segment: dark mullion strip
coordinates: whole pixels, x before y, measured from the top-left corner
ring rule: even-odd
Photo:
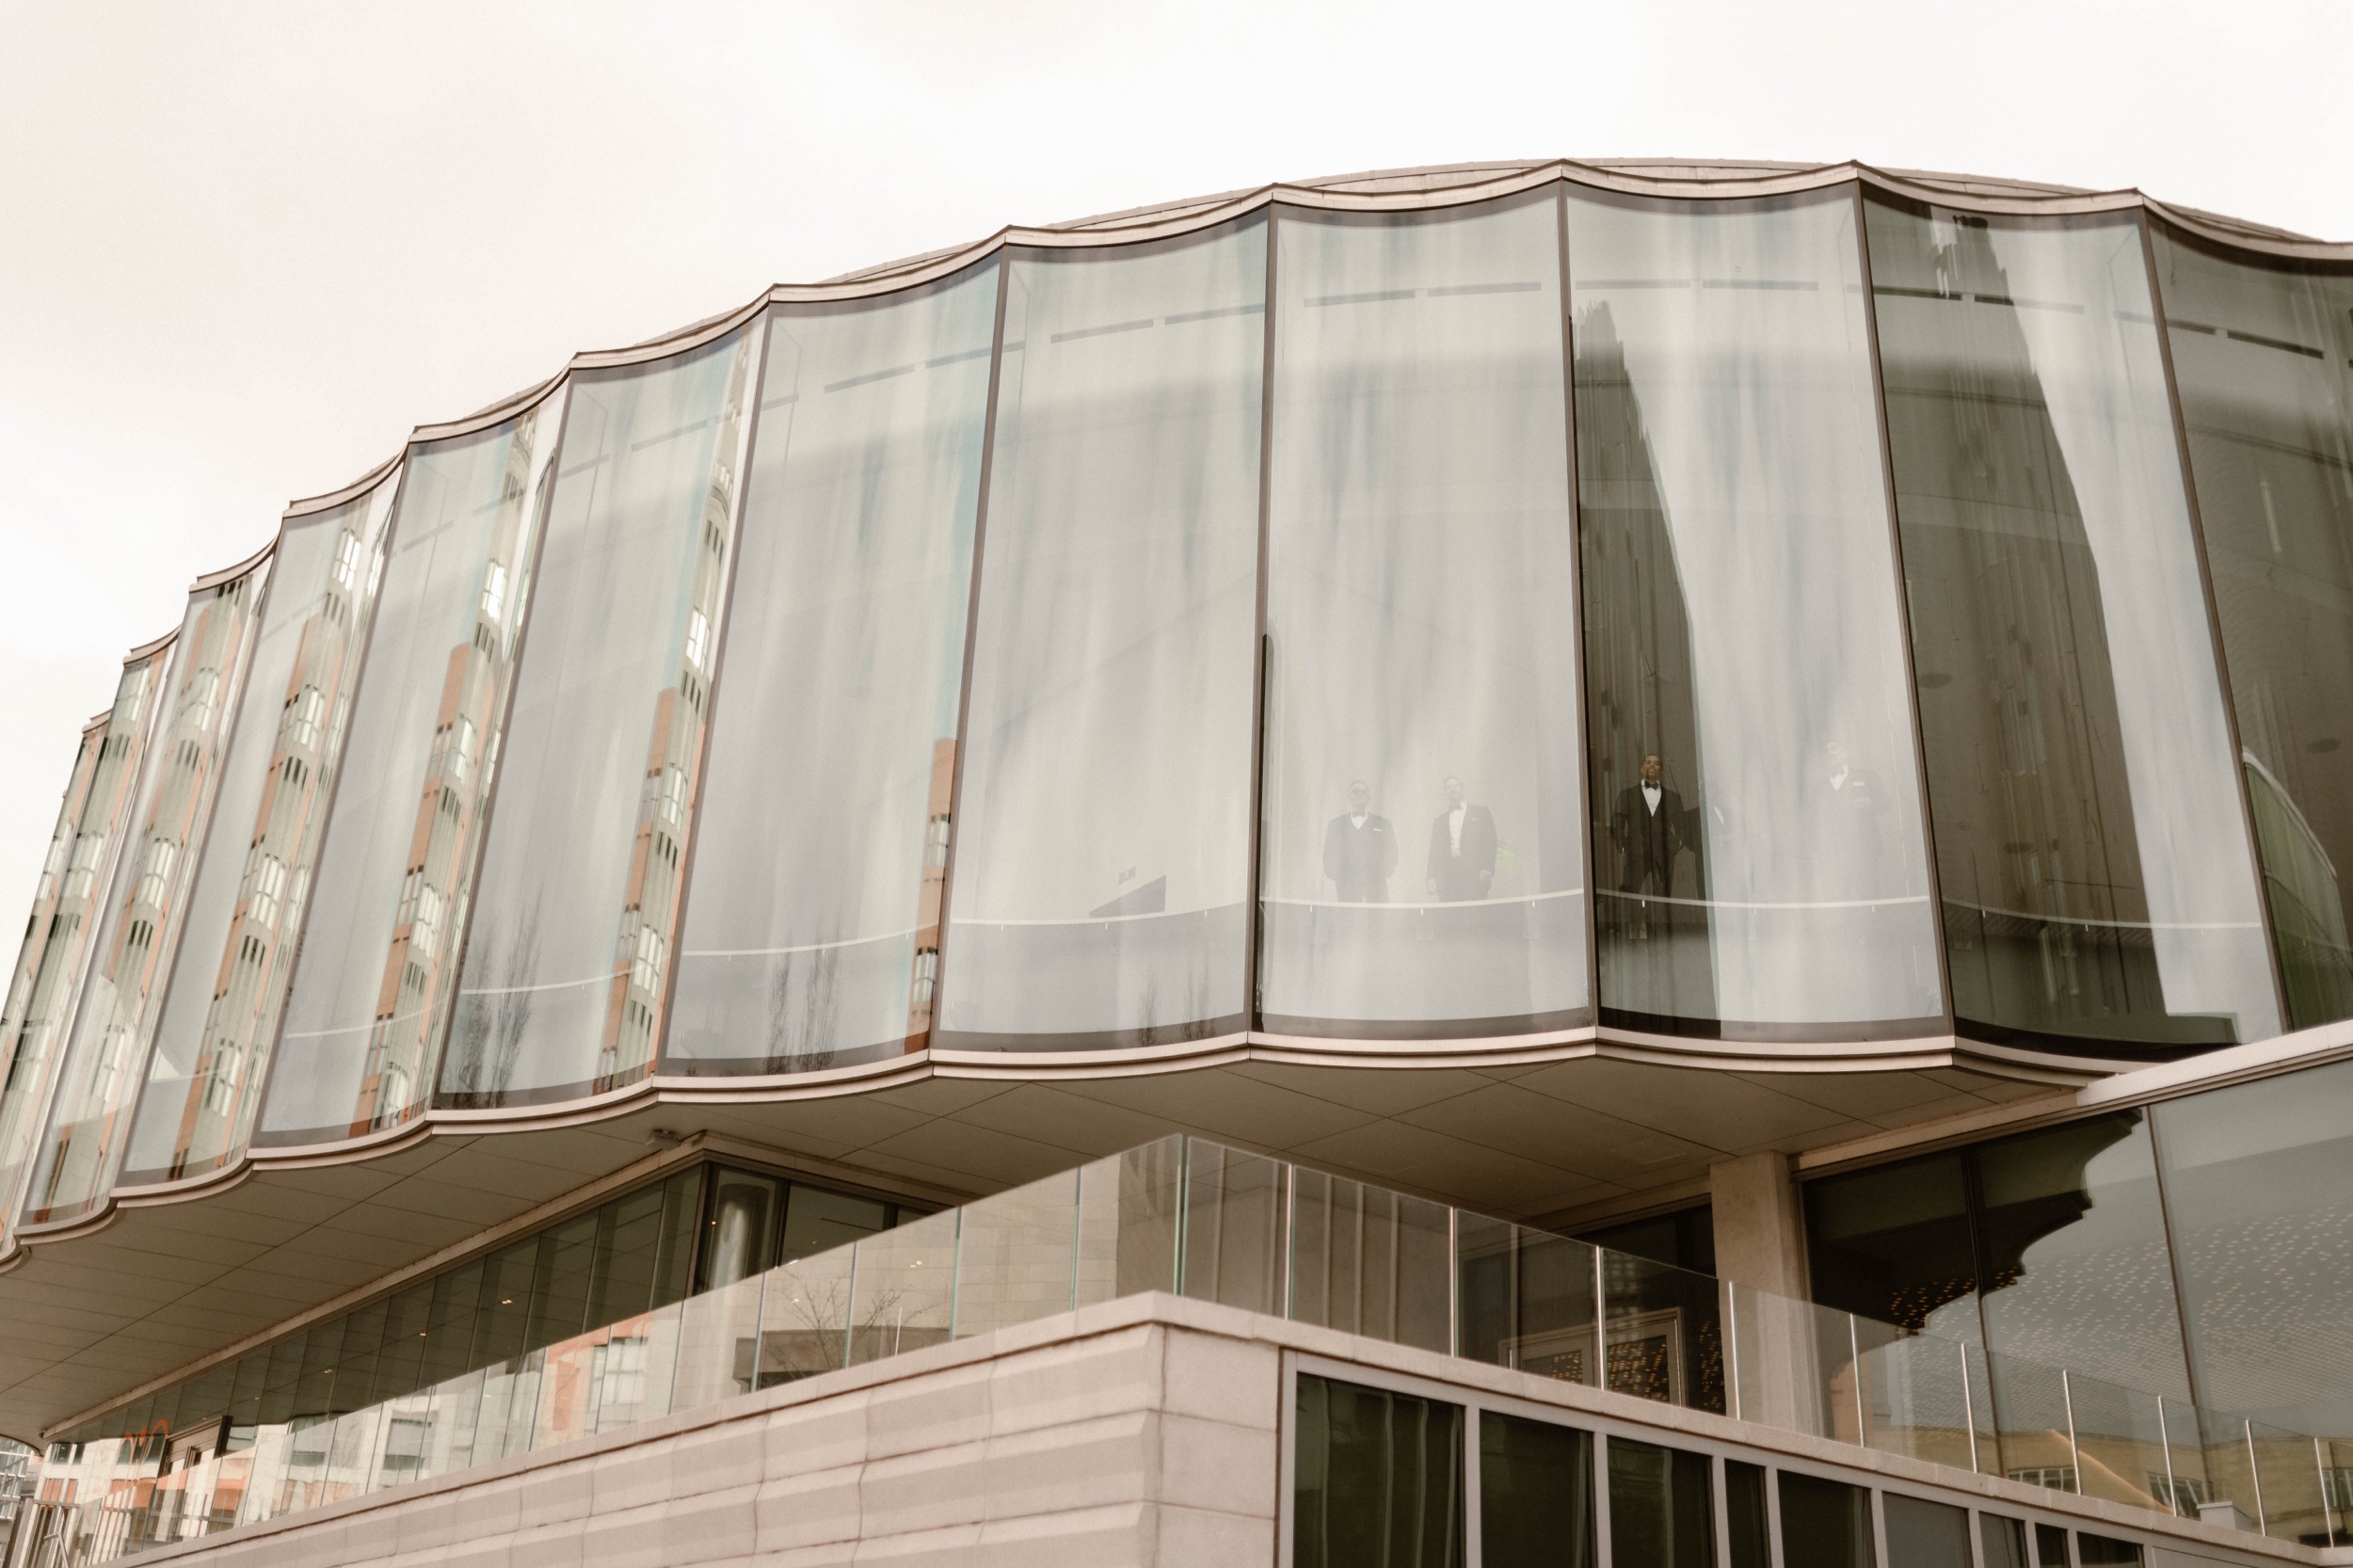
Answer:
[[[1576,712],[1579,729],[1576,752],[1580,818],[1577,827],[1585,871],[1588,998],[1585,1010],[1590,1023],[1599,1024],[1602,1003],[1598,967],[1598,895],[1603,875],[1594,837],[1590,723],[1590,650],[1586,640],[1581,500],[1576,411],[1575,329],[1567,214],[1568,182],[1555,183],[1555,198],[1561,343],[1561,363],[1572,566],[1570,606],[1573,640],[1577,655]]]
[[[1262,318],[1261,422],[1258,487],[1257,544],[1254,634],[1255,672],[1252,701],[1250,777],[1242,1013],[1244,1032],[1260,1028],[1259,969],[1263,934],[1264,906],[1261,890],[1266,739],[1273,652],[1268,620],[1271,549],[1271,498],[1275,368],[1278,208],[1270,202],[1266,217],[1264,303]]]
[[[973,671],[980,613],[986,528],[990,501],[1003,360],[1003,333],[1014,253],[1009,246],[997,251],[998,285],[992,338],[989,385],[984,424],[982,455],[975,506],[966,626],[956,724],[947,840],[942,875],[929,1027],[921,1048],[928,1052],[940,1033],[953,882],[958,856]]]
[[[1945,1032],[1957,1034],[1958,1019],[1945,923],[1940,868],[1927,764],[1927,750],[1910,603],[1909,578],[1905,568],[1876,303],[1874,277],[1867,230],[1868,208],[1860,181],[1850,185],[1855,226],[1854,240],[1859,260],[1879,455],[1881,463],[1905,682],[1906,708],[1911,721],[1920,826],[1927,870],[1929,907]]]
[[[700,806],[705,788],[712,734],[718,720],[727,650],[733,621],[733,601],[759,437],[775,314],[773,307],[764,307],[744,328],[760,333],[755,350],[760,360],[744,391],[740,467],[732,504],[723,584],[717,598],[712,667],[705,696],[706,712],[696,749],[692,795],[687,804],[687,833],[679,873],[679,888],[671,921],[672,935],[659,1013],[651,1037],[648,1060],[636,1080],[660,1076],[666,1055],[667,1034],[672,1016],[702,824]]]
[[[2242,824],[2252,865],[2274,988],[2280,1033],[2294,1031],[2268,881],[2254,823],[2244,759],[2245,753],[2213,582],[2211,565],[2183,412],[2160,280],[2155,264],[2153,239],[2145,209],[2135,209],[2134,227],[2143,260],[2179,471],[2179,480],[2188,520],[2231,754],[2229,761],[2242,812]]]

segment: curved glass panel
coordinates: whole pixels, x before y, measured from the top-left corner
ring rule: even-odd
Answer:
[[[456,1008],[439,1079],[440,1103],[463,1107],[530,1103],[614,1088],[647,1070],[668,984],[680,878],[703,741],[709,682],[760,331],[754,326],[667,360],[575,376],[500,764],[501,777],[467,936]]]
[[[86,732],[39,884],[34,912],[0,1024],[0,1239],[8,1233],[28,1144],[56,1066],[58,1048],[84,969],[102,898],[119,856],[124,809],[153,721],[153,696],[170,658],[168,647],[128,664],[122,672],[112,710]]]
[[[2153,236],[2173,364],[2291,1026],[2301,1029],[2353,1014],[2353,276],[2287,263],[2235,259],[2160,229]]]
[[[409,456],[342,773],[255,1142],[299,1145],[346,1137],[405,1121],[425,1106],[450,1006],[456,945],[475,869],[538,520],[543,517],[565,394],[559,390],[544,404],[486,432],[415,447]]]
[[[1277,328],[1273,401],[1260,1008],[1269,1030],[1360,1036],[1499,1033],[1585,1022],[1589,1015],[1573,554],[1557,194],[1550,189],[1492,206],[1400,217],[1282,212],[1276,229]]]
[[[1568,200],[1592,795],[1603,1017],[1633,1027],[1722,1037],[1898,1037],[1943,1028],[1943,1012],[1853,203],[1845,191],[1755,202],[1657,202],[1572,192]]]
[[[1174,242],[1090,251],[1012,251],[951,898],[952,920],[936,1046],[966,1048],[1050,1048],[1173,1042],[1241,1028],[1243,1021],[1266,246],[1264,218]]]
[[[72,1219],[88,1211],[110,1191],[122,1151],[122,1132],[139,1088],[167,969],[179,943],[194,860],[212,813],[229,712],[237,701],[252,648],[255,603],[272,568],[268,565],[192,596],[180,633],[130,820],[138,824],[117,861],[88,977],[84,982],[43,1134],[27,1178],[20,1214],[28,1224]]]
[[[664,1070],[692,1074],[779,1072],[838,1065],[919,1048],[929,1031],[959,694],[998,285],[993,260],[942,287],[877,302],[775,308],[726,648],[726,682],[717,706]]]
[[[272,581],[220,783],[215,821],[192,889],[179,959],[173,967],[120,1177],[122,1185],[175,1179],[215,1168],[243,1150],[258,1106],[290,968],[298,947],[309,888],[349,715],[352,687],[384,564],[384,536],[399,485],[389,477],[366,496],[287,525],[278,546]]]
[[[2353,1432],[2353,1367],[2341,1349],[2353,1341],[2353,1251],[2343,1240],[2353,1233],[2353,1064],[2339,1064],[2173,1100],[2153,1108],[2188,1337],[2201,1402],[2262,1421],[2324,1435]]]
[[[1955,1010],[1963,1029],[1995,1040],[2186,1049],[2267,1036],[2279,1028],[2272,975],[2137,218],[2128,215],[2041,219],[1991,218],[1871,200],[1866,204],[1879,328]]]

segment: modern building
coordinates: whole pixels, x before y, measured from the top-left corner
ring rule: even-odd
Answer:
[[[44,1449],[14,1563],[859,1562],[1805,1568],[2353,1562],[2353,249],[2121,193],[1839,165],[1543,162],[1385,171],[1261,188],[1028,230],[760,298],[415,436],[358,484],[292,506],[260,555],[205,578],[84,732],[8,997],[0,1050],[0,1431]]]

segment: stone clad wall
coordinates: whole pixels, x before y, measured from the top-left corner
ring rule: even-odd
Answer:
[[[1133,1299],[1075,1316],[1050,1320],[739,1398],[725,1405],[283,1520],[224,1539],[142,1555],[208,1568],[306,1568],[380,1563],[405,1568],[665,1568],[677,1564],[1006,1564],[1006,1568],[1229,1567],[1275,1563],[1280,1350],[1144,1320]]]

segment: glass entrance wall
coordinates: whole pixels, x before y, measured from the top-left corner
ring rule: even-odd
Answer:
[[[193,592],[176,643],[129,821],[137,825],[119,856],[40,1143],[20,1199],[20,1224],[57,1222],[83,1216],[110,1192],[120,1163],[126,1123],[140,1086],[166,975],[179,942],[192,872],[216,791],[229,714],[236,705],[252,651],[257,605],[271,572],[266,562],[224,582],[206,584]]]
[[[37,890],[34,913],[0,1022],[0,1240],[11,1228],[19,1179],[62,1052],[64,1038],[122,843],[126,808],[161,706],[155,698],[169,667],[171,641],[134,656],[124,666],[112,708],[87,730]]]
[[[1011,252],[965,740],[936,1045],[955,1048],[1053,1049],[1144,1045],[1205,1037],[1244,1026],[1267,234],[1263,217],[1177,241],[1102,249]]]
[[[255,1141],[264,1145],[314,1144],[396,1125],[416,1115],[426,1104],[450,1008],[455,955],[472,885],[539,520],[543,519],[565,397],[561,389],[533,408],[485,431],[411,448],[363,674],[356,695],[344,775],[335,793],[302,946]]]
[[[386,533],[400,484],[397,469],[368,492],[328,511],[288,520],[277,547],[272,583],[221,775],[214,822],[193,886],[180,957],[173,968],[124,1160],[123,1182],[162,1182],[201,1174],[242,1153],[259,1105],[294,957],[300,946],[310,887],[347,729],[351,699],[383,570]]]
[[[2174,1052],[2264,1037],[2281,1027],[2276,994],[2137,216],[2129,214],[2040,219],[1984,216],[1873,199],[1865,202],[1892,450],[1956,1012],[1964,1030],[1997,1040]]]
[[[573,376],[556,482],[540,545],[486,847],[467,933],[455,1016],[440,1073],[440,1103],[463,1107],[529,1104],[595,1093],[634,1081],[648,1069],[667,993],[687,831],[696,798],[713,657],[761,328],[758,321],[695,350],[648,364]]]
[[[1430,214],[1369,216],[1278,211],[1261,873],[1260,1012],[1270,1031],[1361,1036],[1498,1033],[1590,1022],[1575,616],[1575,537],[1570,510],[1557,191],[1546,189],[1502,202]]]
[[[1885,1038],[1939,1032],[1945,1019],[1903,658],[1854,205],[1843,190],[1763,201],[1671,202],[1571,191],[1568,201],[1593,855],[1604,877],[1597,911],[1603,1019],[1663,1032],[1731,1037]]]
[[[2353,276],[2347,270],[2230,255],[2185,233],[2158,225],[2153,238],[2173,367],[2291,1028],[2353,1016],[2353,737],[2346,725],[2353,709]]]
[[[775,307],[704,795],[685,922],[663,1070],[688,1076],[808,1070],[902,1053],[927,1041],[937,960],[957,720],[999,281],[994,259],[938,285],[874,301]]]

